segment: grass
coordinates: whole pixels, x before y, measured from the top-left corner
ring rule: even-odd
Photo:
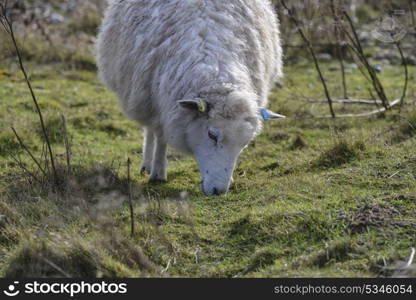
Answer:
[[[219,197],[202,196],[198,187],[199,175],[194,160],[174,151],[169,152],[168,184],[148,185],[146,177],[133,172],[133,195],[137,227],[135,236],[131,238],[128,200],[127,157],[131,158],[137,171],[141,158],[141,131],[121,114],[114,96],[99,83],[93,71],[68,69],[60,64],[29,65],[32,82],[43,109],[59,165],[65,166],[65,149],[61,113],[66,116],[73,153],[73,169],[66,189],[57,191],[36,182],[19,168],[14,158],[18,156],[29,170],[35,170],[33,164],[20,148],[9,128],[13,125],[33,152],[40,156],[43,150],[42,136],[23,80],[14,65],[0,67],[0,230],[0,275],[10,277],[92,277],[97,276],[136,277],[140,276],[199,277],[358,277],[394,276],[383,266],[406,260],[416,243],[416,131],[415,104],[405,106],[400,114],[396,111],[381,116],[365,119],[310,119],[311,115],[328,114],[327,104],[305,102],[305,98],[322,99],[322,92],[311,65],[287,65],[283,88],[274,91],[270,98],[272,109],[289,116],[288,120],[267,123],[261,136],[251,143],[240,158],[234,177],[235,181],[229,193]],[[392,66],[385,69],[382,76],[390,97],[394,99],[401,95],[402,68]],[[369,99],[367,85],[355,69],[348,77],[351,97]],[[331,91],[335,94],[340,91],[338,75],[328,63],[324,67]],[[335,104],[336,112],[356,112],[371,108],[355,105]],[[416,99],[415,86],[410,84],[409,99]],[[411,67],[412,81],[416,70]]]

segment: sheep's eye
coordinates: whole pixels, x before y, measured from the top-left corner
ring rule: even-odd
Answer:
[[[210,130],[209,129],[208,134],[209,138],[217,143],[218,141],[218,135],[212,131]]]

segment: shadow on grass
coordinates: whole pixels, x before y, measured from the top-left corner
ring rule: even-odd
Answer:
[[[166,222],[178,222],[187,226],[191,223],[189,206],[185,195],[178,199],[181,191],[168,185],[141,185],[135,181],[130,181],[113,166],[98,166],[87,167],[73,166],[70,176],[65,167],[57,170],[63,182],[57,187],[47,178],[36,180],[27,174],[7,174],[5,198],[0,199],[0,213],[5,220],[0,227],[0,242],[12,250],[3,266],[3,273],[8,277],[118,277],[161,276],[161,265],[168,263],[161,258],[163,251],[168,256],[174,254],[173,246],[159,227]],[[133,202],[135,226],[135,232],[130,236],[131,219],[128,205],[130,196]],[[14,209],[1,209],[8,205]]]

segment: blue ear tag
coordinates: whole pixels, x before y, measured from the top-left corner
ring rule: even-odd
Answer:
[[[261,115],[264,121],[268,121],[270,117],[268,111],[265,109],[261,109],[260,114],[261,112]]]

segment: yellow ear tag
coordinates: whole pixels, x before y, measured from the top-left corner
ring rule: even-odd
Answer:
[[[205,101],[201,99],[199,99],[198,102],[198,108],[199,112],[204,113],[206,112],[206,107],[207,109]]]

